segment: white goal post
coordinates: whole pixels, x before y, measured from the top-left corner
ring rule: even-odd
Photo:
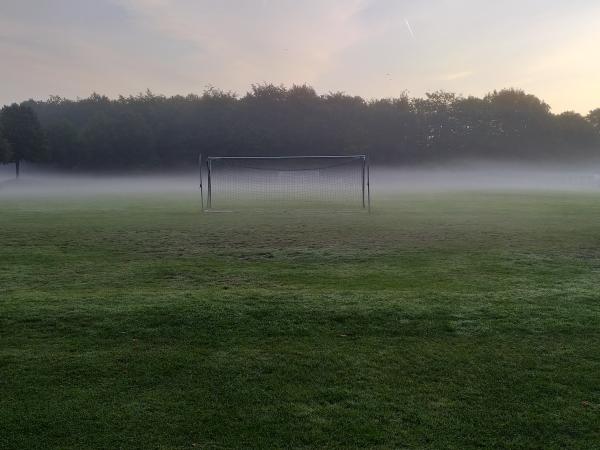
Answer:
[[[207,176],[206,209],[251,206],[283,205],[287,207],[322,204],[367,209],[370,213],[370,175],[367,155],[318,155],[316,156],[256,156],[244,157],[238,156],[208,157],[204,163]],[[203,210],[204,198],[202,179],[202,156],[199,156],[200,184]]]

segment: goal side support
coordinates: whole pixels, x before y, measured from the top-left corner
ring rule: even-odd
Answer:
[[[207,167],[207,178],[208,186],[207,205],[208,209],[212,209],[212,182],[211,178],[212,172],[211,158],[208,158],[206,163]]]
[[[204,196],[203,189],[202,168],[202,154],[200,153],[198,157],[198,161],[199,179],[199,185],[201,201],[201,211],[204,211]]]
[[[367,200],[368,212],[370,215],[371,211],[371,203],[370,182],[370,165],[367,160],[366,164],[367,176],[366,182],[367,190]]]

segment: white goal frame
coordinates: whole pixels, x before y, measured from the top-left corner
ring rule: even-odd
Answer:
[[[207,175],[206,210],[211,210],[213,207],[213,164],[215,161],[228,160],[268,161],[289,160],[331,160],[335,161],[344,159],[361,161],[361,186],[360,188],[361,198],[357,199],[364,210],[371,212],[370,177],[370,167],[367,155],[333,155],[291,156],[225,156],[207,157],[204,164]],[[203,186],[203,159],[201,153],[198,160],[202,211],[205,211],[205,198]],[[279,172],[287,172],[284,169]]]

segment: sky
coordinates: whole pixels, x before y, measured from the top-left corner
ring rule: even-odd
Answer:
[[[445,90],[465,95],[482,96],[495,89],[520,88],[545,100],[556,114],[569,109],[585,114],[600,106],[600,1],[596,0],[147,0],[0,0],[0,105],[28,99],[45,99],[52,95],[71,98],[88,97],[93,91],[113,97],[138,93],[147,90],[166,95],[200,93],[210,86],[244,95],[253,83],[310,84],[321,93],[341,91],[367,98],[395,97],[406,91],[410,96],[422,96],[427,92]]]

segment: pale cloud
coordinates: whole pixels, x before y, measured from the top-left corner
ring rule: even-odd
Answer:
[[[525,85],[535,90],[541,85],[545,87],[548,92],[545,97],[550,104],[561,104],[568,105],[573,109],[585,112],[594,107],[590,100],[596,101],[596,105],[600,104],[600,60],[597,56],[600,39],[600,20],[597,20],[597,27],[591,27],[587,29],[581,29],[570,38],[537,57],[533,58],[527,70],[530,78]]]
[[[235,3],[235,15],[229,7],[215,6],[214,2],[185,2],[174,0],[121,0],[121,4],[129,9],[140,25],[159,32],[170,38],[193,43],[198,50],[190,54],[186,62],[191,69],[205,75],[211,84],[219,85],[223,81],[239,89],[246,89],[249,83],[267,81],[287,83],[298,82],[314,82],[322,72],[327,71],[335,54],[351,46],[368,32],[356,19],[356,15],[366,4],[366,0],[306,2],[287,1],[254,3],[241,1]]]
[[[574,109],[581,112],[600,106],[600,61],[596,56],[600,33],[600,4],[591,0],[506,0],[502,3],[471,0],[263,0],[0,0],[0,104],[32,97],[45,99],[50,93],[71,97],[86,96],[95,91],[113,96],[151,90],[169,95],[201,91],[208,85],[244,93],[252,83],[268,82],[288,84],[308,82],[321,92],[340,90],[367,97],[390,97],[407,90],[414,96],[441,89],[469,95],[483,95],[491,90],[506,87],[523,88],[549,102],[555,111]]]
[[[471,71],[462,71],[458,72],[450,73],[442,75],[436,78],[439,80],[444,81],[450,81],[462,79],[469,77],[474,73]]]

